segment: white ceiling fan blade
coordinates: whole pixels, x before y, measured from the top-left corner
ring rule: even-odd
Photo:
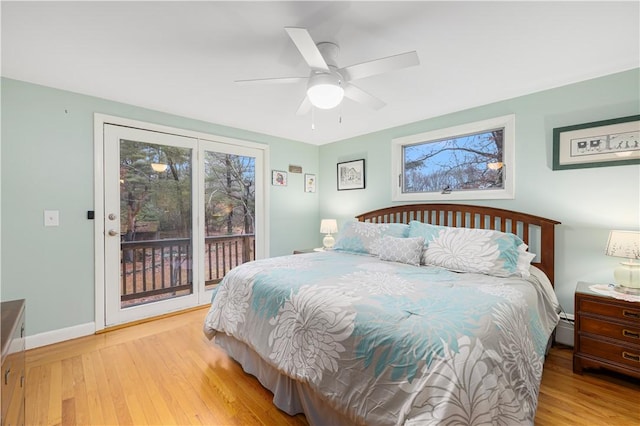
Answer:
[[[305,96],[296,113],[296,115],[305,115],[309,112],[311,108],[311,104],[309,100],[308,96]]]
[[[417,65],[419,65],[419,59],[416,51],[413,51],[404,53],[358,64],[345,67],[338,70],[345,80],[348,81],[364,78],[370,76]]]
[[[307,30],[303,28],[291,27],[285,27],[285,29],[307,63],[312,70],[319,70],[329,72],[329,69],[322,55]]]
[[[236,80],[235,83],[239,85],[267,84],[286,84],[304,82],[308,81],[308,77],[284,77],[280,78],[272,78],[258,79],[240,80]]]
[[[366,105],[375,110],[379,110],[386,105],[383,101],[373,96],[361,89],[357,87],[352,84],[344,84],[344,96],[350,99],[360,103]]]

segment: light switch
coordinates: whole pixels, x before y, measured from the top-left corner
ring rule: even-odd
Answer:
[[[44,213],[44,226],[47,227],[55,226],[59,226],[59,211],[55,210],[45,210]]]

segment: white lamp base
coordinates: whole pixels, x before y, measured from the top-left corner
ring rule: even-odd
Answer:
[[[334,238],[331,234],[327,234],[323,239],[323,247],[325,250],[329,250],[332,249],[335,243],[335,239]]]
[[[614,272],[614,276],[616,284],[616,290],[623,293],[640,295],[640,263],[630,262],[621,262],[618,267],[615,268]]]

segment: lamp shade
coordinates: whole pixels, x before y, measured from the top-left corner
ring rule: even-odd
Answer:
[[[330,234],[335,233],[338,231],[337,222],[335,219],[323,219],[321,220],[320,231],[321,233]]]
[[[322,109],[330,109],[335,107],[340,104],[344,96],[344,90],[341,85],[341,82],[337,75],[326,73],[319,73],[310,77],[307,90],[307,95],[311,104],[316,107]]]
[[[605,253],[609,256],[620,257],[630,259],[640,259],[640,232],[632,231],[612,230],[610,233]]]

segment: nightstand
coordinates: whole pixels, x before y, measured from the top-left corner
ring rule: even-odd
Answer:
[[[618,299],[592,291],[590,287],[592,283],[579,282],[576,288],[575,297],[575,316],[573,369],[574,373],[582,374],[583,368],[604,368],[635,377],[640,379],[640,302],[635,302]]]
[[[306,253],[321,252],[325,250],[322,248],[313,248],[311,249],[297,249],[293,251],[293,254],[302,254]]]

